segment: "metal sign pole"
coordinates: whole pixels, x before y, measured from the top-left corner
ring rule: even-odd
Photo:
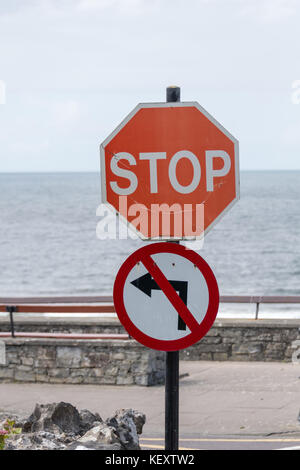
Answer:
[[[165,450],[178,450],[179,442],[179,351],[168,351],[166,354],[165,403]],[[180,102],[180,87],[172,86],[166,89],[166,102]]]
[[[178,450],[179,430],[179,351],[166,352],[166,373],[165,396],[165,450]]]

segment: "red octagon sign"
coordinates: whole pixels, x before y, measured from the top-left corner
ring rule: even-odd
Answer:
[[[201,238],[239,198],[239,174],[238,141],[196,102],[173,102],[175,103],[139,104],[101,145],[102,201],[115,210],[141,238],[154,240],[189,239]]]

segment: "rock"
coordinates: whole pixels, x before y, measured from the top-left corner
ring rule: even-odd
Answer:
[[[101,423],[91,429],[83,436],[76,441],[77,442],[83,445],[86,443],[90,442],[102,444],[120,444],[120,440],[113,427],[111,427],[104,423]]]
[[[80,430],[83,434],[84,433],[88,431],[99,423],[102,423],[103,421],[101,418],[98,413],[94,414],[89,411],[84,409],[80,411],[79,416],[80,414]]]
[[[133,415],[133,419],[136,426],[137,434],[142,434],[143,427],[146,421],[146,415],[136,410],[131,410]]]
[[[46,432],[41,432],[37,433],[29,433],[18,435],[13,436],[7,440],[5,450],[63,450],[67,447],[63,442],[59,440],[55,434]]]
[[[130,409],[120,409],[110,418],[106,422],[107,425],[114,428],[117,435],[124,449],[131,450],[140,450],[138,434],[141,434],[143,426],[145,423],[146,419],[145,415],[137,411]]]
[[[102,449],[111,450],[122,450],[123,448],[122,444],[118,436],[113,428],[108,426],[104,423],[101,423],[91,429],[83,436],[68,446],[68,450],[104,450]]]
[[[104,444],[92,442],[87,442],[84,444],[76,441],[74,442],[68,446],[66,450],[113,450],[111,451],[118,450],[122,450],[122,446],[119,444]]]
[[[76,408],[69,403],[60,402],[49,404],[36,404],[35,408],[30,417],[24,420],[22,428],[24,433],[13,435],[7,439],[5,449],[10,450],[127,450],[140,450],[138,435],[142,433],[143,426],[145,422],[145,415],[138,411],[130,409],[120,409],[110,418],[104,422],[98,413],[93,413],[86,409],[79,412]],[[13,416],[17,422],[21,421],[19,417]],[[12,416],[4,416],[11,419]]]
[[[37,404],[32,414],[24,424],[23,429],[24,432],[32,432],[47,431],[52,432],[55,434],[63,432],[75,434],[76,436],[80,431],[80,416],[78,411],[75,407],[68,403],[60,402],[59,404],[55,403],[43,405]]]

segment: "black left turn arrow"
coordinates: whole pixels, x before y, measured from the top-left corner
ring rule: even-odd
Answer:
[[[150,297],[152,290],[162,290],[159,286],[149,273],[148,273],[131,282],[132,286],[133,285],[144,293]],[[179,294],[179,296],[183,302],[187,305],[187,299],[188,283],[189,282],[185,281],[167,280],[172,286]],[[178,316],[178,330],[186,330],[186,325],[180,316]]]

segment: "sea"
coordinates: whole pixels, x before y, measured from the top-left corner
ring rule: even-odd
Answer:
[[[99,173],[1,173],[0,178],[0,297],[11,296],[111,295],[115,276],[120,266],[132,252],[147,242],[139,240],[98,239],[96,233],[97,225],[101,219],[97,210],[101,202]],[[198,252],[210,265],[217,279],[221,295],[300,295],[300,171],[241,171],[241,198],[235,205],[206,236],[202,247]],[[300,318],[300,305],[269,305],[260,306],[260,318]],[[236,316],[253,317],[255,309],[255,304],[237,305],[222,304],[220,310],[220,316]]]

